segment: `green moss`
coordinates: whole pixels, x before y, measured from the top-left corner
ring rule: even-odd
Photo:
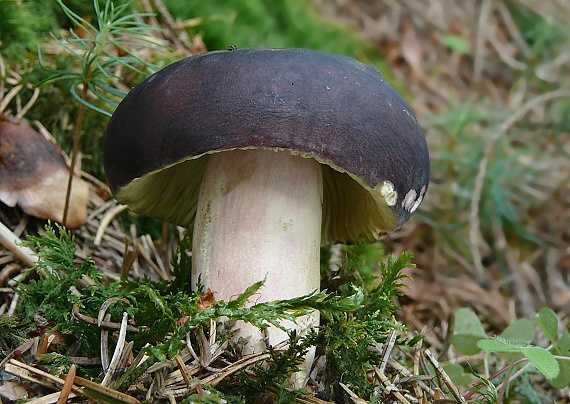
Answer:
[[[228,398],[246,395],[248,399],[271,391],[279,402],[291,402],[300,392],[290,392],[285,387],[310,346],[316,345],[318,350],[326,355],[334,383],[344,381],[360,392],[369,393],[370,388],[366,379],[366,369],[378,361],[378,355],[366,348],[371,344],[383,342],[390,330],[403,328],[393,319],[393,298],[399,294],[400,270],[411,265],[409,254],[403,253],[398,260],[389,259],[381,267],[382,283],[375,287],[364,288],[358,282],[337,295],[321,292],[288,300],[262,303],[245,309],[246,302],[264,285],[262,281],[251,286],[234,300],[216,302],[212,307],[201,310],[197,304],[201,297],[201,292],[188,292],[187,275],[190,269],[189,239],[184,240],[172,264],[172,274],[181,277],[172,282],[155,283],[145,280],[134,282],[115,282],[105,285],[101,282],[102,275],[90,258],[78,265],[75,261],[75,244],[71,233],[59,226],[48,225],[42,235],[28,238],[27,244],[38,251],[38,271],[45,273],[17,286],[17,291],[21,297],[17,323],[11,325],[0,321],[0,326],[11,334],[23,329],[34,330],[36,316],[40,316],[62,333],[67,340],[67,345],[78,345],[78,355],[99,356],[100,330],[97,326],[76,319],[72,313],[78,309],[82,314],[96,318],[101,307],[112,299],[112,303],[107,310],[113,322],[120,322],[123,312],[127,313],[139,329],[139,333],[129,333],[129,340],[134,342],[133,351],[139,353],[143,348],[150,359],[146,365],[171,359],[185,347],[185,334],[198,328],[209,328],[210,320],[222,317],[249,322],[262,329],[319,310],[324,323],[318,333],[311,333],[306,338],[291,334],[291,348],[283,352],[272,352],[264,366],[248,368],[249,373],[242,373],[226,380],[219,388]],[[70,361],[60,352],[45,358],[45,363],[58,373],[65,373]],[[145,365],[132,368],[124,377],[123,390],[147,369]],[[2,349],[7,352],[15,348],[18,338],[4,341]],[[228,337],[228,333],[218,333],[219,343]],[[183,316],[187,319],[183,326],[178,323]],[[82,285],[87,277],[89,286]],[[356,262],[364,261],[355,257]]]
[[[55,21],[48,15],[41,13],[37,14],[34,10],[34,5],[29,2],[4,1],[0,2],[0,38],[0,49],[3,57],[9,60],[13,59],[22,62],[26,52],[33,52],[37,47],[39,43],[39,39],[43,32],[55,29],[56,27]],[[39,9],[43,11],[45,7],[38,5]]]
[[[54,33],[60,28],[70,28],[72,24],[55,0],[28,0],[24,1],[2,0],[0,6],[0,51],[7,60],[15,60],[22,63],[27,53],[36,53],[41,40],[50,32]],[[96,20],[93,2],[81,0],[66,0],[65,4],[80,15],[89,20]],[[114,0],[115,5],[128,3],[128,0]],[[101,5],[105,5],[105,0],[98,0]]]
[[[201,22],[195,30],[202,35],[209,50],[225,49],[234,44],[240,48],[255,47],[273,47],[277,48],[296,47],[320,50],[367,59],[370,55],[370,47],[355,31],[321,17],[313,6],[306,0],[289,1],[285,0],[253,0],[247,1],[215,0],[166,0],[165,3],[175,17],[183,19],[199,18]]]

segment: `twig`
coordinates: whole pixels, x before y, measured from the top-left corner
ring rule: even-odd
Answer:
[[[101,364],[101,359],[96,357],[82,357],[72,356],[68,356],[66,357],[70,360],[75,364],[79,366],[86,367],[100,366]],[[45,354],[44,355],[36,353],[34,356],[38,360],[42,358]]]
[[[34,266],[38,259],[34,254],[34,251],[27,247],[21,246],[21,240],[7,227],[0,221],[0,242],[3,245],[27,266]]]
[[[392,330],[389,335],[388,340],[384,348],[382,360],[379,368],[380,372],[384,372],[386,368],[388,362],[390,358],[390,355],[395,343],[397,336],[397,332],[393,330]]]
[[[526,63],[521,62],[517,60],[509,54],[508,50],[502,45],[496,35],[495,30],[497,27],[494,27],[495,29],[490,29],[486,30],[486,35],[488,39],[490,44],[494,47],[501,60],[512,68],[516,70],[520,70],[522,71],[528,68]]]
[[[76,365],[72,363],[69,370],[63,386],[56,404],[63,404],[67,403],[68,398],[71,391],[76,373]]]
[[[395,385],[390,382],[390,381],[381,370],[376,367],[375,366],[374,371],[375,375],[383,385],[386,391],[389,395],[393,395],[400,403],[405,404],[410,404],[410,402],[403,396]]]
[[[423,382],[424,376],[419,375],[410,373],[410,371],[400,364],[394,360],[390,359],[389,363],[391,367],[395,369],[398,373],[406,378],[415,382],[414,389],[417,385],[422,390],[426,392],[429,396],[433,396],[434,392],[428,385]],[[421,396],[416,390],[416,394],[419,398]],[[433,379],[433,376],[426,376],[430,379]]]
[[[443,380],[445,384],[449,389],[456,400],[461,403],[466,403],[466,399],[462,396],[458,389],[455,385],[451,380],[443,368],[436,359],[430,351],[427,349],[423,352],[426,357],[434,367],[439,377]]]
[[[78,117],[75,129],[71,160],[68,181],[67,185],[66,196],[63,215],[62,221],[62,225],[66,226],[67,217],[69,209],[70,200],[71,194],[71,189],[74,176],[75,167],[77,158],[82,127],[85,110],[86,106],[82,103],[80,103]],[[81,98],[85,101],[87,95],[88,87],[86,83],[83,83],[82,86]]]
[[[64,384],[64,380],[50,374],[34,367],[11,358],[6,364],[5,368],[5,372],[24,379],[50,388],[59,390]],[[75,393],[84,394],[82,391],[73,386],[72,389]]]
[[[187,371],[187,369],[186,365],[182,359],[180,355],[175,355],[175,360],[180,370],[180,372],[187,386],[191,384],[191,379]]]
[[[184,49],[190,52],[193,52],[193,47],[188,37],[186,30],[182,29],[178,27],[175,21],[165,5],[162,0],[151,0],[158,11],[162,16],[165,24],[169,31],[169,39],[180,49]]]
[[[75,304],[72,311],[72,315],[76,318],[89,324],[90,324],[111,330],[121,330],[121,325],[117,323],[111,322],[103,321],[99,323],[97,319],[83,314],[79,312],[79,305]],[[127,324],[127,331],[138,333],[140,328],[138,328]]]
[[[367,403],[368,402],[361,398],[348,387],[348,386],[341,382],[339,382],[339,384],[341,387],[349,396],[354,403],[361,404]]]

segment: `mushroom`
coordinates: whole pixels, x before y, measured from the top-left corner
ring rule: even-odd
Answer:
[[[19,205],[25,213],[39,218],[62,222],[67,190],[67,185],[69,174],[69,169],[58,146],[31,128],[27,121],[0,114],[0,201],[11,207]],[[76,228],[85,224],[87,216],[87,207],[89,200],[89,187],[82,179],[76,176],[72,183],[69,208],[66,224],[67,228]]]
[[[176,62],[146,79],[134,88],[120,104],[110,120],[104,142],[104,162],[109,185],[116,198],[137,213],[157,217],[193,229],[193,280],[216,292],[219,299],[231,299],[255,282],[267,279],[256,301],[261,302],[300,296],[320,289],[320,245],[333,242],[372,241],[402,225],[418,207],[427,190],[429,178],[429,155],[423,132],[409,107],[376,69],[348,57],[303,49],[242,49],[201,54]],[[259,333],[252,338],[250,349],[257,350],[265,346]],[[318,315],[304,319],[303,328],[318,324]],[[278,342],[283,335],[271,332],[270,343]]]

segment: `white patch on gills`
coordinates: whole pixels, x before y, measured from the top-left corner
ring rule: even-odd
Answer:
[[[394,184],[389,181],[385,181],[381,184],[380,191],[381,195],[385,198],[386,204],[389,206],[393,206],[396,204],[398,195],[394,188]]]

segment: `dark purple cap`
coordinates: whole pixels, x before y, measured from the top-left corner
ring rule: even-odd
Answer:
[[[302,49],[245,49],[204,53],[176,62],[151,76],[135,87],[119,105],[108,126],[104,144],[104,162],[109,186],[120,202],[128,204],[136,212],[190,227],[193,223],[200,184],[209,154],[236,149],[263,148],[273,150],[284,150],[307,157],[312,157],[323,164],[324,186],[323,219],[323,242],[347,242],[362,237],[371,240],[402,225],[419,205],[427,190],[429,179],[429,156],[424,134],[409,106],[375,68],[361,63],[349,57]]]

